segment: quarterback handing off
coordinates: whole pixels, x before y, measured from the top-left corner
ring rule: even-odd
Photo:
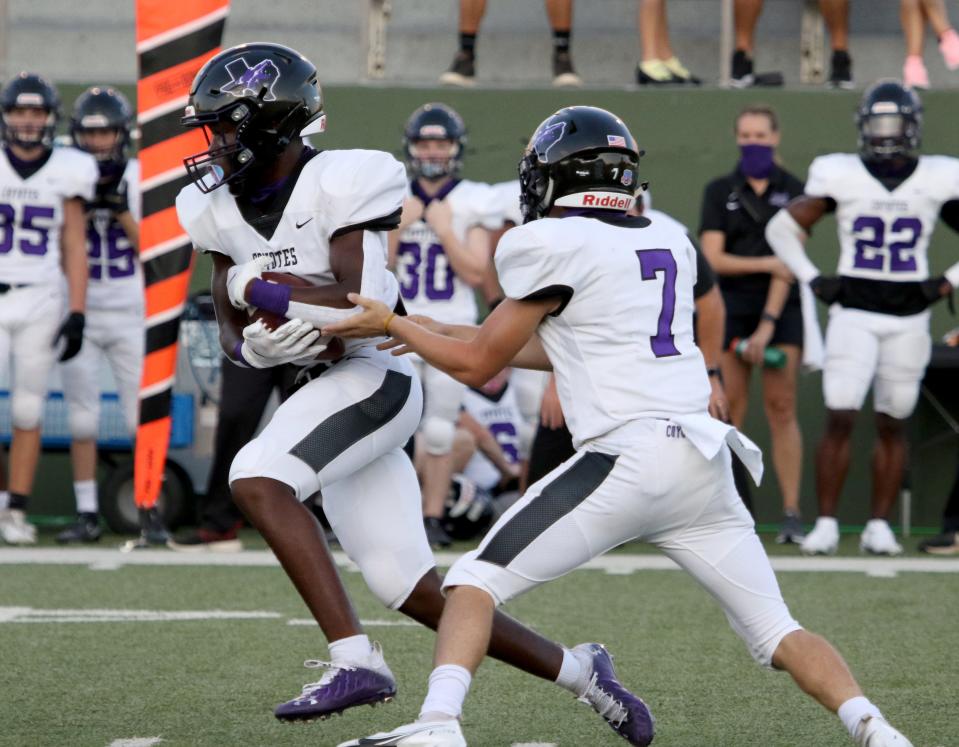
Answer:
[[[379,301],[350,297],[368,309],[363,315],[323,327],[324,334],[375,336],[386,333],[433,365],[471,386],[483,383],[506,364],[552,367],[577,454],[538,482],[498,520],[479,547],[456,562],[443,582],[449,596],[442,616],[428,693],[416,723],[339,746],[462,747],[466,744],[458,720],[473,675],[486,651],[494,608],[540,584],[559,577],[625,541],[641,539],[654,544],[689,573],[721,604],[730,623],[759,664],[788,671],[803,690],[838,715],[859,747],[906,747],[910,744],[863,695],[840,655],[823,638],[803,630],[789,613],[768,560],[733,483],[729,447],[735,449],[756,477],[762,469],[758,450],[731,427],[707,415],[710,389],[702,356],[694,343],[692,317],[696,253],[685,235],[667,224],[625,215],[635,198],[640,151],[625,124],[609,112],[591,107],[570,107],[557,112],[537,127],[519,167],[525,224],[504,234],[494,260],[506,298],[479,328],[422,325],[398,317]],[[633,743],[648,744],[654,736],[649,722],[643,739]]]
[[[399,296],[396,278],[387,270],[387,232],[397,226],[406,185],[403,166],[387,153],[368,150],[312,150],[302,137],[323,132],[326,120],[315,66],[291,48],[259,42],[228,49],[207,62],[194,80],[183,124],[204,129],[210,148],[186,160],[195,181],[177,196],[178,217],[197,249],[213,255],[212,287],[223,349],[237,365],[261,368],[290,364],[310,369],[304,385],[283,402],[261,434],[239,451],[231,467],[230,484],[235,502],[265,538],[329,641],[330,662],[307,662],[327,670],[274,712],[282,721],[320,719],[354,706],[389,701],[397,686],[378,646],[371,645],[342,586],[319,525],[301,502],[321,491],[324,510],[345,552],[356,563],[373,594],[385,604],[430,627],[437,627],[444,601],[421,516],[419,488],[413,466],[402,448],[420,424],[422,391],[410,361],[376,349],[376,340],[351,341],[326,363],[316,359],[328,347],[318,328],[357,312],[346,294],[358,291],[395,309]],[[525,671],[553,681],[592,706],[615,730],[630,740],[650,719],[645,704],[617,682],[607,651],[597,644],[583,644],[569,651],[500,614],[496,614],[488,647],[490,654]],[[269,282],[260,276],[267,270],[282,270],[312,283],[297,288]],[[291,319],[271,330],[247,314],[252,309]]]

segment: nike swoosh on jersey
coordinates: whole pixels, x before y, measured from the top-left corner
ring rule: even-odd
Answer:
[[[296,223],[296,228],[299,229],[301,228],[308,223],[313,220],[313,217],[308,218],[308,219],[301,223]]]

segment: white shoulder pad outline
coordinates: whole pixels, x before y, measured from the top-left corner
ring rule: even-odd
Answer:
[[[340,230],[388,217],[401,210],[408,188],[405,166],[390,154],[384,151],[357,149],[326,151],[312,161],[317,161],[316,168],[322,169],[317,176],[318,204],[323,206],[330,216],[329,224],[330,236]]]

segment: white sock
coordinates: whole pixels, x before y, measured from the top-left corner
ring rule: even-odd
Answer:
[[[449,717],[458,718],[462,712],[462,706],[468,692],[471,681],[471,673],[463,667],[456,665],[440,665],[435,668],[429,678],[429,689],[420,712],[419,720],[433,720],[435,715],[443,715]],[[428,715],[430,719],[423,719]]]
[[[582,695],[587,686],[589,671],[570,649],[563,648],[563,659],[560,671],[555,681],[560,686],[568,690],[578,697]]]
[[[10,493],[6,490],[0,490],[0,510],[6,510],[9,506]]]
[[[365,667],[369,664],[372,650],[372,646],[367,635],[362,634],[349,637],[332,642],[328,646],[331,660],[333,664],[346,664]]]
[[[83,481],[77,481],[73,483],[78,513],[98,513],[98,504],[97,485],[95,480],[85,480]]]
[[[838,709],[837,714],[847,729],[852,738],[855,739],[860,725],[863,720],[869,717],[883,717],[878,708],[867,698],[863,696],[858,696],[845,701]]]

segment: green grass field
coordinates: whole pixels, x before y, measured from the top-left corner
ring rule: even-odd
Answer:
[[[158,744],[197,747],[239,745],[308,745],[323,747],[412,720],[416,714],[430,668],[433,634],[419,627],[395,625],[405,619],[380,607],[355,572],[343,575],[372,637],[381,642],[401,686],[397,701],[384,707],[356,709],[326,722],[286,725],[276,722],[270,711],[315,676],[300,667],[302,659],[326,657],[325,641],[314,626],[297,623],[309,615],[279,567],[149,566],[116,565],[131,557],[110,550],[94,564],[18,564],[33,551],[0,550],[3,572],[0,623],[4,666],[0,670],[0,745],[59,745],[105,747],[119,740],[161,738]],[[624,576],[582,570],[509,604],[507,610],[561,643],[601,640],[613,650],[622,679],[644,696],[658,719],[658,747],[825,747],[849,744],[841,724],[798,691],[787,676],[756,667],[714,603],[684,573],[666,570],[641,570]],[[795,616],[811,629],[826,635],[842,650],[869,695],[918,747],[954,747],[959,744],[953,710],[958,691],[954,658],[959,639],[954,622],[959,616],[959,563],[938,559],[935,566],[951,573],[903,572],[876,577],[859,572],[782,572],[779,581]],[[476,676],[463,721],[472,747],[507,747],[519,743],[587,747],[624,744],[587,706],[575,702],[566,692],[495,662],[486,662]],[[91,621],[106,610],[260,612],[260,619],[162,621]],[[184,555],[157,553],[161,562],[183,561]],[[57,561],[68,563],[80,556],[68,549]],[[840,555],[852,555],[851,538],[846,540]]]

